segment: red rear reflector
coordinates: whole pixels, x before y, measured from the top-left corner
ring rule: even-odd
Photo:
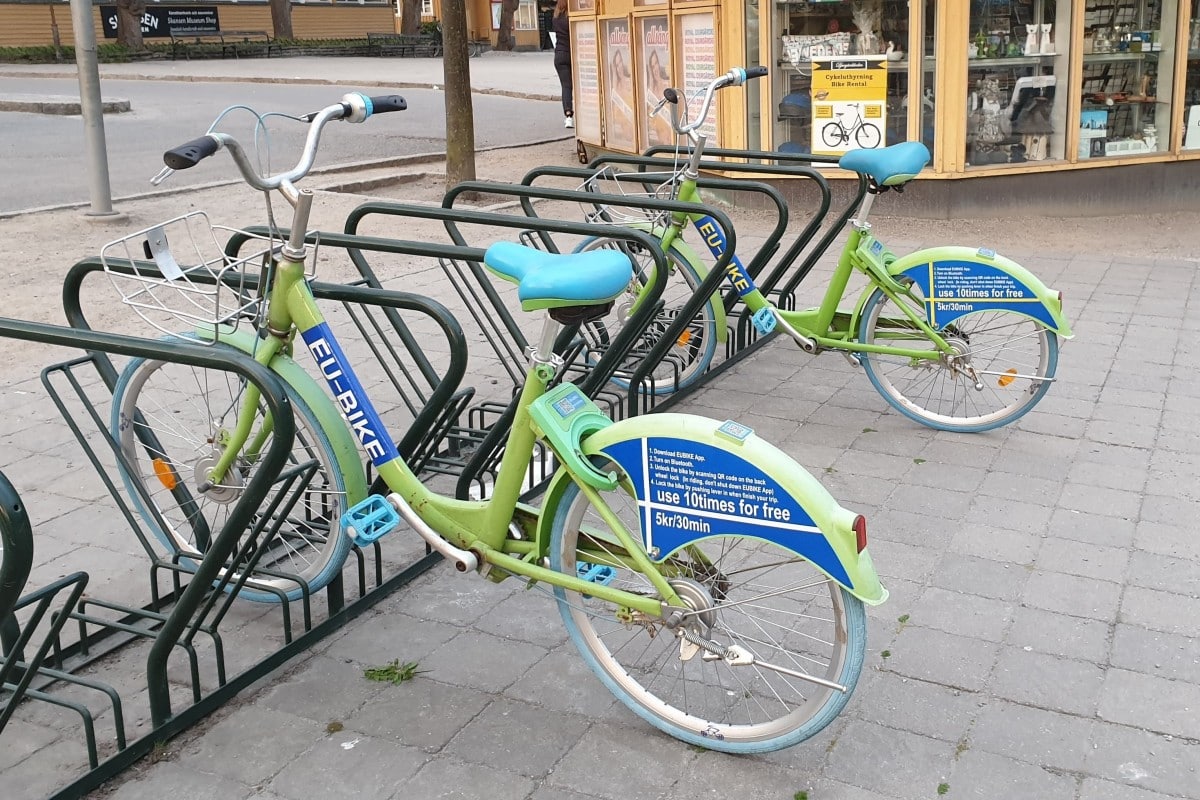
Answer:
[[[861,553],[867,546],[867,523],[864,515],[857,515],[853,523],[853,529],[856,535],[857,551]]]

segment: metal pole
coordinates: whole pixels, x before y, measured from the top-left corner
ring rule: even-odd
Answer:
[[[81,111],[85,129],[85,135],[89,166],[89,187],[91,208],[87,216],[109,216],[116,215],[112,205],[108,168],[96,44],[91,0],[70,0],[80,89]]]

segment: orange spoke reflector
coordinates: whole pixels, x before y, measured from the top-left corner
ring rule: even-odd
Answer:
[[[177,485],[177,480],[172,469],[162,458],[155,458],[153,461],[153,469],[160,482],[169,490],[173,490]]]
[[[677,346],[682,347],[687,346],[692,336],[692,330],[686,330],[681,333],[676,342]]]
[[[1017,375],[1018,371],[1014,368],[1010,368],[1002,376],[998,378],[998,385],[1002,388],[1009,386]]]

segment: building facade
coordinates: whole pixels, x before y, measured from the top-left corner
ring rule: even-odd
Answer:
[[[570,0],[575,71],[577,132],[583,142],[603,149],[632,152],[672,140],[669,124],[650,114],[665,85],[679,87],[690,98],[713,77],[736,65],[768,65],[770,76],[722,91],[709,129],[711,144],[775,151],[835,153],[911,140],[925,141],[933,155],[925,177],[943,179],[1057,173],[1129,166],[1184,169],[1194,192],[1200,157],[1200,0],[736,0],[720,2],[689,0]]]

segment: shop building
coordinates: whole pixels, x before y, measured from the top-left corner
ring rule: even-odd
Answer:
[[[926,194],[935,206],[956,205],[962,212],[1024,202],[1028,208],[1074,202],[1083,214],[1143,206],[1194,208],[1200,185],[1200,0],[732,0],[570,0],[575,65],[577,134],[584,143],[606,150],[633,152],[671,140],[669,125],[650,114],[665,85],[681,87],[689,97],[730,66],[765,64],[770,77],[722,91],[709,130],[711,145],[794,153],[833,152],[919,139],[929,146],[933,159],[922,177],[941,186]]]

